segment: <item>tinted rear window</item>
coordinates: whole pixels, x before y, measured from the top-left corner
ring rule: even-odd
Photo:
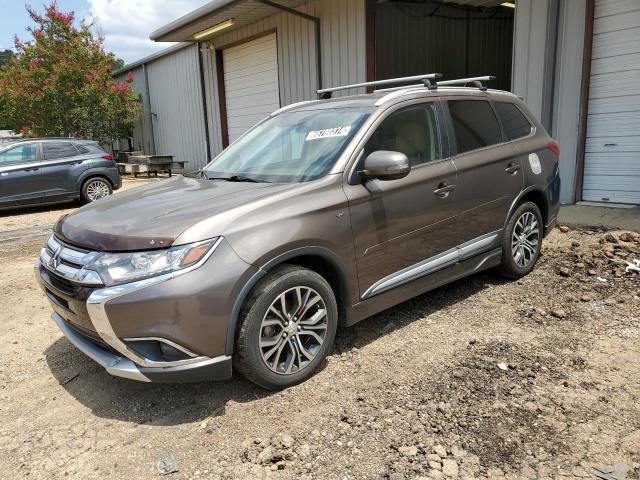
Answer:
[[[524,137],[530,134],[532,127],[530,123],[518,107],[511,103],[503,102],[495,102],[494,104],[497,112],[503,124],[505,133],[509,140],[513,140]]]
[[[499,125],[493,110],[489,102],[480,100],[452,100],[447,102],[451,114],[457,146],[457,153],[462,153],[500,143],[502,142],[502,137]]]
[[[70,157],[78,155],[78,152],[72,143],[67,143],[58,142],[54,143],[43,143],[44,153],[44,159],[47,160]]]

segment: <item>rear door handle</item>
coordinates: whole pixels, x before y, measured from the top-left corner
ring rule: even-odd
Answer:
[[[521,166],[520,165],[513,162],[509,164],[509,165],[505,170],[505,172],[510,174],[512,175],[518,172],[521,168]]]
[[[432,192],[437,196],[441,198],[447,198],[451,192],[455,190],[455,185],[451,184],[448,184],[445,182],[438,184],[438,188]]]
[[[39,170],[39,167],[35,167],[33,168],[28,168],[23,170],[27,172],[31,171],[35,171]]]

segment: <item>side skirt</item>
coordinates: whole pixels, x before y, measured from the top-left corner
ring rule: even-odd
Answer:
[[[414,280],[385,292],[371,297],[352,306],[351,313],[343,326],[350,326],[366,318],[398,304],[446,284],[467,276],[496,266],[500,264],[502,252],[500,248],[495,248],[489,251],[458,262],[450,266]]]

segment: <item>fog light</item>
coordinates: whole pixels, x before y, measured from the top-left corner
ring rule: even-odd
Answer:
[[[184,359],[189,357],[182,351],[172,346],[165,343],[160,342],[160,350],[164,358],[168,361],[172,361]]]

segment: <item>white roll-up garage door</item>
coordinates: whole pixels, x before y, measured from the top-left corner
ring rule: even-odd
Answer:
[[[276,34],[274,33],[245,43],[223,50],[223,60],[228,132],[230,143],[236,139],[253,125],[280,107]]]
[[[592,57],[583,189],[583,200],[639,204],[640,200],[640,0],[596,0]]]

